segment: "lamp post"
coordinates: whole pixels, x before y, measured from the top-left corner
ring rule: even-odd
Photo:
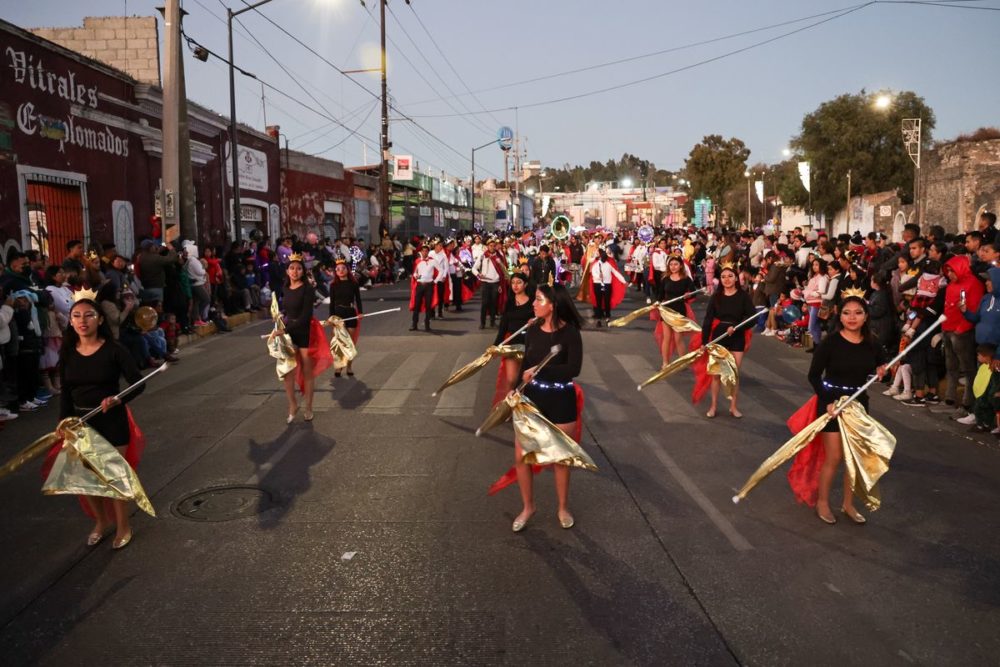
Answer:
[[[751,196],[751,174],[748,170],[744,171],[744,176],[747,181],[747,227],[748,229],[752,228],[752,210],[751,205],[752,201]]]
[[[235,88],[235,76],[233,38],[233,21],[237,16],[254,9],[271,1],[272,0],[261,0],[236,11],[227,7],[227,16],[230,101],[230,152],[233,202],[232,207],[232,212],[234,227],[234,240],[238,242],[242,240],[239,176],[236,109]]]
[[[470,200],[471,222],[472,228],[475,229],[475,221],[476,207],[475,196],[476,192],[475,183],[475,152],[489,146],[497,143],[499,139],[495,139],[480,146],[472,148],[471,153],[471,169]]]

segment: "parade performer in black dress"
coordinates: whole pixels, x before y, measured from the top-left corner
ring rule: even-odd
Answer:
[[[509,336],[522,328],[535,315],[532,302],[534,290],[529,288],[524,275],[520,273],[514,273],[509,280],[510,293],[500,320],[497,333],[493,345],[499,345]],[[504,357],[501,361],[493,403],[494,405],[516,386],[520,373],[521,365],[516,359]],[[526,334],[522,333],[506,343],[510,345],[524,345]]]
[[[686,274],[684,262],[679,255],[671,255],[667,262],[667,269],[661,281],[661,285],[658,291],[665,301],[679,298],[694,291],[696,287],[693,280]],[[661,352],[662,361],[664,365],[668,364],[674,352],[681,355],[685,352],[683,343],[684,333],[676,331],[664,323],[655,309],[651,314],[658,321],[654,331],[654,337]],[[691,304],[695,299],[692,297],[681,302],[676,302],[669,307],[693,321],[694,315]],[[693,338],[695,345],[697,339]]]
[[[842,297],[837,328],[817,345],[807,378],[817,394],[787,422],[793,432],[797,432],[824,412],[834,413],[837,399],[854,393],[875,374],[881,377],[884,373],[884,353],[871,334],[869,327],[868,305],[862,295],[852,294]],[[833,524],[837,522],[830,508],[830,493],[834,477],[843,460],[843,444],[837,417],[829,421],[817,438],[798,454],[788,474],[789,482],[797,498],[810,506],[815,506],[817,516],[826,523]],[[853,506],[853,493],[849,477],[845,474],[841,511],[857,525],[867,521]],[[868,411],[869,403],[867,392],[855,399]]]
[[[283,378],[288,404],[287,424],[292,422],[299,408],[295,392],[297,385],[306,402],[304,414],[305,421],[312,421],[315,378],[333,362],[323,328],[314,316],[315,291],[311,284],[306,281],[304,265],[301,256],[293,254],[287,267],[282,306],[285,330],[294,345],[297,363],[295,377],[290,373]]]
[[[363,310],[360,287],[353,275],[349,270],[345,260],[338,258],[334,270],[334,277],[330,287],[330,316],[343,319],[354,318],[343,323],[348,330],[356,346],[360,332],[360,321]],[[345,369],[348,376],[353,376],[352,361],[348,361]],[[341,377],[341,371],[335,369],[335,377]]]
[[[82,416],[99,406],[102,411],[88,421],[88,425],[120,451],[133,469],[137,467],[145,444],[144,439],[125,404],[143,392],[144,385],[139,385],[120,400],[114,396],[120,391],[120,379],[124,378],[130,385],[140,380],[142,376],[132,356],[127,349],[115,341],[112,332],[91,292],[77,292],[77,298],[69,313],[70,324],[63,337],[59,370],[61,381],[60,419]],[[126,547],[133,535],[126,501],[86,496],[80,496],[86,512],[96,521],[87,539],[88,546],[94,546],[103,540],[112,525],[116,527],[113,549]],[[47,477],[62,445],[61,441],[50,453],[43,468],[43,479]]]
[[[583,350],[580,330],[582,323],[569,292],[561,285],[538,287],[533,304],[533,312],[538,321],[527,330],[522,378],[527,384],[523,393],[538,409],[543,416],[576,441],[580,440],[582,403],[582,394],[573,379],[581,372]],[[520,444],[515,441],[515,469],[524,508],[511,525],[514,532],[521,531],[535,511],[532,466],[521,462],[524,454]],[[574,526],[574,519],[568,508],[568,496],[570,467],[555,464],[554,471],[558,505],[558,520],[563,529]],[[534,368],[547,356],[554,345],[560,345],[561,349],[551,362],[539,371]]]
[[[736,327],[756,312],[749,294],[738,287],[738,278],[735,268],[731,265],[724,265],[720,273],[720,287],[709,300],[702,328],[702,344],[704,345],[724,334],[729,334],[718,343],[731,352],[735,360],[737,370],[741,367],[744,352],[748,348],[752,322],[743,324],[738,331]],[[720,383],[718,376],[710,376],[711,404],[706,416],[711,418],[716,417]],[[697,377],[694,398],[695,404],[699,401],[706,387],[706,376],[699,373],[697,363],[694,369]],[[738,390],[738,382],[733,391],[729,410],[732,417],[741,418],[742,414],[737,408]]]

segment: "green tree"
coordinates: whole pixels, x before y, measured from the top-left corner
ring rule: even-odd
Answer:
[[[737,138],[724,139],[721,135],[708,135],[692,148],[685,164],[684,171],[689,182],[689,190],[693,198],[702,197],[710,199],[715,207],[724,207],[728,204],[726,194],[741,186],[745,187],[745,178],[746,164],[751,152],[743,141]],[[735,203],[735,197],[729,197],[729,203]]]
[[[861,194],[897,190],[904,201],[912,201],[914,167],[906,151],[901,134],[901,123],[903,118],[920,118],[922,122],[922,143],[924,150],[930,145],[935,122],[935,115],[923,98],[912,92],[906,91],[894,94],[890,105],[883,109],[876,108],[874,96],[864,90],[856,94],[844,94],[824,103],[803,118],[801,129],[790,145],[811,164],[813,210],[831,215],[844,206],[847,190],[846,174],[851,173],[852,192]]]

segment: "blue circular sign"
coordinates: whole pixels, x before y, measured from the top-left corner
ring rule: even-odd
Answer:
[[[507,151],[511,149],[513,145],[514,133],[510,127],[504,126],[497,131],[497,140],[499,145],[502,150]]]

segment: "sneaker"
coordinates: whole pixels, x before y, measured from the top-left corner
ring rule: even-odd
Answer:
[[[963,376],[958,378],[958,382],[959,386],[966,386],[967,382],[967,378]]]
[[[992,435],[1000,437],[1000,427],[991,430],[990,432]]]
[[[976,417],[972,413],[965,416],[955,419],[956,422],[965,425],[973,425],[977,423]]]
[[[895,387],[890,387],[890,388],[882,392],[883,395],[892,397],[900,394],[899,390]]]
[[[950,417],[950,419],[957,421],[965,417],[970,414],[963,408],[959,408],[953,412],[953,413]]]
[[[936,394],[927,394],[924,399],[927,404],[937,405],[941,403],[941,398]]]
[[[31,412],[39,409],[39,405],[31,401],[25,401],[19,405],[19,412]]]
[[[990,431],[989,427],[977,423],[966,430],[971,433],[984,433]]]
[[[39,407],[41,407],[47,405],[49,401],[49,399],[41,398],[36,397],[30,401],[34,403]]]
[[[651,305],[652,303],[652,299],[648,297],[647,296],[646,303],[647,305]]]
[[[771,337],[775,336],[775,330],[767,328],[760,334],[763,336]]]
[[[53,397],[53,394],[47,390],[41,387],[36,394],[36,399],[49,400]]]
[[[206,322],[201,320],[197,320],[193,323],[195,327],[200,327],[207,326]]]
[[[0,422],[16,419],[18,415],[4,408],[0,408]]]
[[[926,407],[924,397],[914,396],[907,400],[901,400],[902,404],[913,407]]]
[[[901,401],[907,401],[912,400],[913,396],[912,392],[901,392],[893,396],[894,400]]]

